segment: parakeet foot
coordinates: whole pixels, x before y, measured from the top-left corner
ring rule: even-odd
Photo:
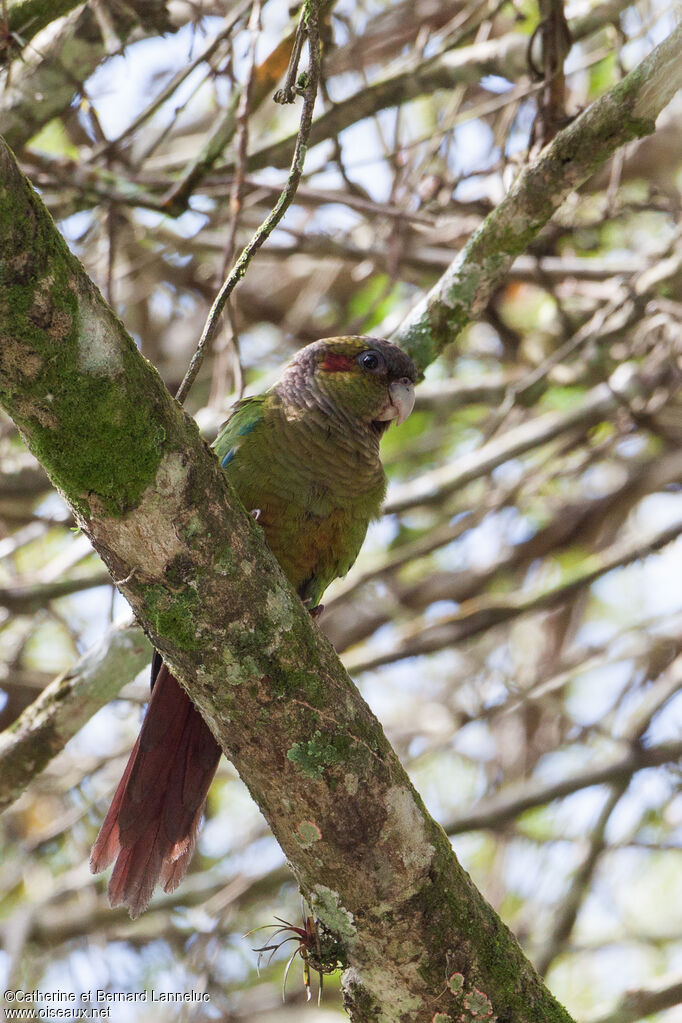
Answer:
[[[324,604],[319,604],[312,607],[311,608],[312,598],[307,598],[302,600],[303,605],[313,619],[319,618],[324,609]]]

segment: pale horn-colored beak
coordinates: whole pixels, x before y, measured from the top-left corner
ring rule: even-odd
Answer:
[[[392,405],[396,409],[395,421],[396,425],[402,424],[409,416],[414,408],[415,400],[415,393],[414,384],[407,378],[403,378],[393,382],[389,386],[389,392]]]

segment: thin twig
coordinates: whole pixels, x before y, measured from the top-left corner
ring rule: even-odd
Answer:
[[[287,182],[274,207],[244,249],[223,284],[211,308],[200,340],[184,379],[176,395],[178,402],[183,403],[201,366],[207,350],[215,335],[222,310],[238,282],[242,279],[253,256],[269,236],[292,202],[301,178],[317,93],[320,74],[320,58],[318,16],[319,0],[313,0],[301,15],[306,18],[309,50],[309,69],[303,93],[303,105],[299,129]]]
[[[294,39],[292,51],[287,70],[283,87],[274,94],[274,101],[281,104],[289,104],[294,102],[296,94],[299,90],[296,78],[304,41],[307,34],[307,26],[306,22],[307,16],[305,3],[302,8]]]
[[[230,229],[225,249],[221,274],[224,278],[233,259],[243,200],[249,137],[249,120],[256,64],[257,42],[261,26],[261,0],[254,0],[248,27],[250,38],[246,83],[241,95],[237,112],[237,165],[235,175],[231,185],[229,207],[231,218]],[[235,313],[232,303],[227,300],[227,311],[231,335],[218,349],[214,365],[209,405],[218,405],[222,397],[222,385],[227,369],[227,357],[231,349],[234,357],[234,383],[238,399],[243,395],[243,380]]]

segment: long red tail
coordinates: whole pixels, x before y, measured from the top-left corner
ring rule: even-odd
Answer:
[[[166,893],[174,891],[186,872],[193,850],[208,791],[219,762],[221,751],[209,729],[185,692],[157,654],[154,660],[152,694],[140,733],[92,851],[90,866],[95,874],[117,859],[108,889],[111,906],[128,905],[131,918],[135,918],[146,908],[157,882],[161,882]]]

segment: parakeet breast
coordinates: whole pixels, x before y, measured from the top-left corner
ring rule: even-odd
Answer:
[[[257,521],[264,530],[268,543],[290,581],[303,599],[318,603],[325,589],[333,579],[346,574],[356,559],[371,519],[377,516],[386,488],[385,475],[378,456],[378,445],[348,432],[329,429],[320,415],[286,408],[276,400],[266,405],[256,424],[246,430],[223,459],[225,470],[247,510],[257,513]]]

